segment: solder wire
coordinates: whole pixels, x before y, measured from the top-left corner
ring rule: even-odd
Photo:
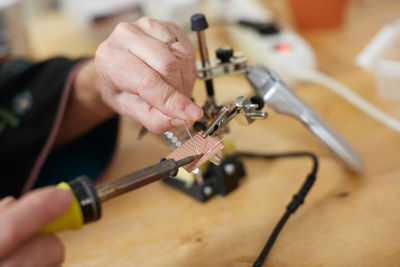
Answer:
[[[200,153],[198,149],[197,143],[195,141],[188,128],[187,122],[185,119],[185,126],[186,130],[192,141],[195,147],[197,154],[201,154]]]
[[[231,135],[229,134],[227,135],[220,140],[209,149],[205,154],[207,154],[211,152],[215,147],[221,143],[227,138]]]

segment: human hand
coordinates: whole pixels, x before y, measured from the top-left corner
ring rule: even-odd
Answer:
[[[69,208],[72,202],[71,192],[53,187],[35,190],[17,200],[12,197],[7,197],[0,200],[0,266],[56,266],[61,264],[64,260],[64,247],[58,238],[53,235],[40,235],[36,233],[46,225],[66,212]]]
[[[135,22],[119,24],[111,35],[97,49],[95,60],[95,64],[100,80],[100,92],[104,101],[120,114],[132,117],[152,132],[161,133],[173,127],[184,125],[186,119],[192,121],[199,119],[202,115],[202,109],[190,100],[196,75],[195,62],[195,54],[190,41],[177,25],[170,22],[159,21],[147,18],[143,18]]]

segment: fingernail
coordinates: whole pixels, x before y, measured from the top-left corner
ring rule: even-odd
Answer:
[[[71,192],[65,189],[60,188],[56,188],[57,193],[57,201],[62,204],[68,206],[72,203],[73,198]]]
[[[192,119],[198,119],[202,116],[203,112],[202,109],[193,103],[190,103],[185,109],[185,111],[186,115]]]
[[[171,125],[175,127],[182,126],[185,124],[185,120],[179,119],[174,119],[170,121]]]

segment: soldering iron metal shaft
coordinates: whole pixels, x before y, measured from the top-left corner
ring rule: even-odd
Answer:
[[[179,168],[188,164],[201,157],[204,154],[199,154],[201,155],[196,155],[187,157],[178,161],[176,161],[173,159],[164,160],[159,163],[146,168],[127,175],[118,179],[108,182],[96,186],[96,190],[99,198],[101,202],[105,201],[135,189],[148,184],[155,181],[176,175]]]

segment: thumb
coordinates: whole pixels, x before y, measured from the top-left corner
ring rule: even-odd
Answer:
[[[33,191],[24,196],[11,206],[0,214],[0,258],[4,257],[14,249],[19,246],[46,225],[68,211],[69,208],[72,202],[72,197],[71,193],[65,190],[54,187],[49,187]]]

